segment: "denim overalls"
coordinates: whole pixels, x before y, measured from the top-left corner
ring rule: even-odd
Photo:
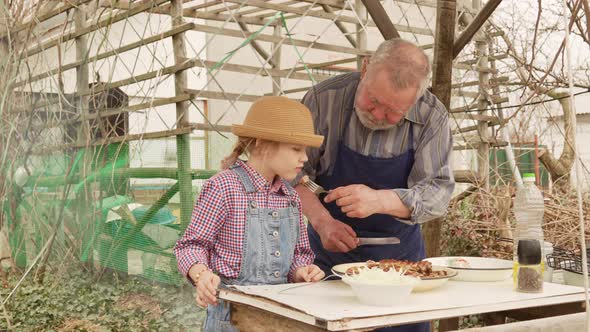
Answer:
[[[255,188],[246,171],[237,164],[230,168],[237,174],[244,188],[249,201],[245,225],[241,267],[237,279],[222,278],[222,286],[230,285],[282,284],[287,283],[287,278],[293,259],[295,249],[300,230],[299,223],[299,212],[296,201],[292,200],[288,207],[280,209],[269,209],[259,208],[254,198]],[[209,305],[207,309],[207,316],[204,331],[209,332],[234,332],[238,330],[230,324],[230,309],[228,304],[220,299],[217,306]],[[289,191],[292,195],[295,189],[287,185]]]

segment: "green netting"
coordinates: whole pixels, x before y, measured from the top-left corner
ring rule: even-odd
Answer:
[[[141,187],[137,190],[130,186],[130,179],[153,178],[165,178],[176,181],[178,169],[158,168],[129,168],[129,144],[112,144],[98,148],[82,149],[69,157],[61,156],[67,166],[59,168],[51,167],[54,155],[37,161],[38,166],[46,162],[47,168],[32,172],[26,184],[22,189],[17,187],[10,205],[3,205],[7,221],[9,242],[15,262],[22,269],[33,263],[36,256],[40,255],[43,247],[57,230],[51,256],[59,259],[72,251],[80,263],[88,264],[98,272],[109,269],[125,274],[141,276],[154,281],[178,285],[183,280],[177,271],[176,262],[173,252],[173,246],[184,230],[180,220],[180,204],[173,197],[178,194],[179,188],[178,182],[163,186]],[[191,170],[189,176],[193,179],[205,179],[214,174],[213,170]],[[199,190],[196,184],[191,191],[192,197]]]

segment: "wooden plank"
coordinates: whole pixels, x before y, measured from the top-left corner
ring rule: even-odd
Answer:
[[[283,93],[286,94],[296,93],[300,92],[307,91],[311,88],[311,86],[307,86],[309,87],[295,88],[296,89],[283,90]],[[266,93],[263,95],[268,96],[275,95],[272,93]]]
[[[247,17],[245,16],[237,17],[225,14],[213,14],[206,11],[199,10],[194,7],[188,7],[183,10],[183,16],[186,17],[209,20],[224,22],[226,21],[234,23],[239,22],[261,26],[266,24],[269,21],[255,17]],[[161,6],[151,10],[152,13],[156,13],[170,15],[170,11],[169,6]],[[269,26],[273,26],[277,24],[277,22],[269,23]]]
[[[136,112],[147,109],[153,109],[153,108],[183,101],[187,101],[191,99],[189,93],[169,98],[164,98],[120,108],[103,110],[99,113],[94,113],[86,115],[85,120],[91,120],[128,113]],[[61,126],[74,124],[83,121],[78,115],[76,118],[60,121],[51,122],[51,121],[41,125],[32,126],[32,130],[47,129]],[[25,112],[33,113],[37,110],[30,109]]]
[[[358,19],[352,17],[327,13],[323,11],[307,11],[301,8],[270,3],[265,1],[257,0],[249,0],[248,4],[255,7],[270,9],[298,15],[304,15],[309,17],[313,17],[350,23],[354,24],[358,23]],[[395,27],[398,31],[413,32],[417,34],[432,36],[432,32],[428,29],[416,28],[403,25],[395,25]],[[368,26],[376,26],[374,22],[370,21],[365,21],[362,23]],[[242,0],[226,0],[227,2],[240,3]]]
[[[453,48],[453,60],[462,51],[465,46],[472,38],[475,34],[487,20],[495,10],[502,0],[490,0],[486,2],[483,8],[479,11],[477,15],[469,25],[460,35],[455,42]]]
[[[471,65],[463,63],[456,63],[452,66],[457,69],[475,71],[486,73],[497,73],[496,71],[491,69],[492,68],[488,68],[481,66]]]
[[[393,24],[379,1],[367,0],[362,0],[362,2],[365,6],[369,14],[377,26],[382,36],[387,40],[400,37],[399,33]]]
[[[252,102],[262,97],[258,95],[250,95],[233,93],[201,90],[191,89],[186,89],[184,93],[190,94],[192,98],[205,98],[209,99],[230,100],[249,102]]]
[[[276,67],[276,65],[267,52],[260,46],[256,40],[251,40],[249,43],[256,52],[266,61],[273,67]],[[245,34],[250,35],[252,34],[249,30],[246,24],[242,22],[238,22],[238,25]]]
[[[452,86],[450,86],[454,89],[457,88],[473,86],[479,86],[479,81],[467,81],[469,82],[464,82],[452,84]],[[490,84],[493,85],[497,85],[503,82],[507,82],[510,78],[507,76],[500,76],[502,77],[494,78],[490,79]]]
[[[373,53],[372,51],[359,49],[348,47],[316,42],[294,39],[288,39],[282,43],[292,44],[296,46],[309,47],[316,49],[334,52],[366,56]],[[197,31],[228,36],[244,39],[250,36],[252,34],[241,32],[243,31],[230,29],[214,27],[205,25],[195,24],[194,30]],[[262,34],[257,35],[256,40],[274,43],[279,42],[285,38],[260,33]]]
[[[456,7],[456,0],[439,0],[437,8],[436,28],[434,56],[432,87],[433,92],[448,110],[450,106],[452,83],[453,57],[452,59],[455,27]],[[426,247],[426,257],[435,257],[440,255],[440,242],[442,223],[442,218],[437,218],[425,224],[422,229]]]
[[[152,0],[152,1],[141,3],[138,5],[131,6],[130,10],[117,14],[111,17],[108,17],[92,25],[82,29],[69,32],[59,36],[58,37],[45,42],[36,43],[37,46],[26,50],[21,53],[19,58],[22,62],[23,57],[29,57],[50,48],[66,42],[88,33],[111,25],[115,23],[132,17],[138,14],[149,10],[153,7],[171,0]]]
[[[33,14],[32,18],[28,21],[16,25],[10,29],[10,33],[13,34],[17,33],[25,29],[30,28],[34,26],[67,11],[71,9],[76,8],[93,0],[78,0],[72,3],[70,2],[61,2],[62,6],[40,15]],[[7,37],[8,31],[0,33],[0,39]],[[37,5],[41,7],[41,4]]]
[[[172,29],[163,33],[149,37],[113,50],[102,53],[89,58],[64,65],[59,68],[50,70],[46,72],[39,74],[13,84],[13,87],[18,87],[28,83],[49,77],[56,74],[65,72],[83,64],[89,63],[120,54],[127,51],[159,41],[185,31],[193,29],[193,23],[186,23],[181,26]]]
[[[490,62],[491,61],[496,61],[508,58],[509,55],[507,53],[503,53],[501,54],[500,54],[488,56]],[[469,66],[475,65],[479,61],[476,57],[476,59],[469,60],[460,62],[457,63],[459,64],[463,64]]]
[[[472,120],[479,121],[494,122],[498,122],[500,121],[498,117],[496,116],[485,115],[481,114],[461,113],[451,113],[451,118],[459,120]]]
[[[80,35],[75,38],[75,52],[77,62],[82,62],[79,66],[76,67],[76,91],[87,92],[89,91],[89,69],[87,64],[83,64],[83,60],[87,53],[88,45],[88,39],[86,35]],[[83,30],[86,26],[86,21],[87,17],[86,12],[81,8],[76,8],[74,11],[74,22],[76,30]],[[77,128],[77,142],[82,143],[92,138],[89,123],[85,121],[81,126]],[[76,101],[77,113],[81,115],[82,118],[86,118],[89,112],[88,108],[89,100],[86,94]],[[107,137],[102,121],[99,124],[102,136]]]
[[[352,47],[356,48],[357,46],[356,42],[354,38],[345,26],[340,21],[336,21],[335,24],[337,27],[343,34]],[[335,12],[330,6],[326,5],[321,5],[324,11],[331,14],[335,14]]]
[[[136,134],[129,135],[97,140],[92,142],[86,142],[81,144],[77,143],[69,144],[62,144],[53,146],[33,148],[32,152],[36,155],[44,155],[59,151],[78,148],[96,146],[100,146],[114,143],[135,141],[138,140],[154,139],[170,137],[183,134],[187,134],[194,130],[192,127],[170,130]]]
[[[176,126],[178,130],[190,129],[190,131],[176,134],[176,146],[180,207],[180,222],[183,228],[189,225],[191,218],[194,201],[192,190],[191,163],[191,154],[190,139],[189,135],[192,130],[189,123],[189,102],[183,100],[176,102]],[[185,33],[183,32],[172,36],[172,40],[174,60],[176,65],[182,65],[186,58],[186,42]],[[171,0],[171,8],[170,10],[173,28],[179,27],[184,24],[183,11],[183,0]],[[183,95],[188,85],[188,78],[186,70],[179,70],[174,73],[175,89],[175,96]]]
[[[242,304],[236,303],[231,303],[231,319],[232,323],[239,331],[248,332],[273,332],[280,331],[303,332],[316,332],[325,331],[325,330],[317,327],[294,320],[289,319],[271,312]]]

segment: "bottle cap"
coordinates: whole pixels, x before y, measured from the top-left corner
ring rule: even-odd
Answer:
[[[522,265],[536,265],[541,263],[541,245],[538,240],[530,239],[523,239],[518,241],[517,250],[518,262]]]
[[[535,173],[524,173],[523,176],[523,181],[528,182],[535,182],[536,178]]]

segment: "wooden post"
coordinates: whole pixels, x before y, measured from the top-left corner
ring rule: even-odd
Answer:
[[[534,168],[536,183],[537,186],[540,186],[540,174],[539,153],[538,135],[536,133],[534,136]]]
[[[487,193],[489,190],[489,152],[490,150],[488,121],[478,121],[478,131],[481,141],[478,145],[477,154],[478,152],[478,176],[482,181],[481,185]],[[479,71],[479,88],[478,109],[486,109],[488,105],[486,96],[490,94],[486,91],[489,87],[489,63],[487,42],[479,39],[476,42],[476,56],[478,63],[478,67],[487,70]],[[473,9],[480,10],[481,6],[481,0],[472,0]],[[479,114],[483,115],[487,115],[488,111],[480,111]]]
[[[437,0],[437,7],[436,31],[435,35],[434,52],[433,70],[432,91],[449,111],[452,89],[453,47],[455,27],[456,7],[456,0]],[[443,218],[437,218],[426,223],[422,228],[426,249],[426,256],[431,257],[440,256],[440,249],[441,226]],[[439,331],[448,331],[458,328],[458,318],[453,318],[439,321]],[[431,328],[435,325],[431,323]]]
[[[189,224],[193,207],[192,186],[192,182],[190,172],[191,167],[190,146],[190,134],[185,132],[181,134],[176,135],[178,175],[180,202],[180,215],[181,223],[185,228]],[[175,64],[178,65],[186,59],[186,50],[184,37],[185,33],[180,33],[172,36]],[[181,101],[176,103],[176,107],[177,129],[183,129],[189,127],[189,101]],[[171,0],[172,29],[183,24],[183,13],[182,0]],[[175,92],[177,96],[184,94],[187,87],[187,75],[185,70],[175,72]]]
[[[362,28],[362,25],[358,24],[356,26],[356,44],[358,49],[366,49],[367,45],[367,31]],[[356,0],[355,4],[355,8],[358,16],[361,20],[367,20],[367,12],[366,8],[361,0]],[[357,55],[357,68],[360,72],[364,56]]]
[[[272,68],[276,70],[280,70],[281,52],[281,45],[277,42],[272,43],[272,57],[271,62]],[[281,77],[279,76],[271,76],[271,79],[273,95],[278,96],[282,92]],[[273,37],[280,38],[281,34],[281,25],[276,24],[274,27],[273,33]]]
[[[81,94],[76,101],[77,112],[79,113],[81,122],[77,128],[77,135],[76,144],[87,151],[78,167],[82,179],[94,171],[90,168],[95,157],[93,151],[99,150],[87,145],[92,139],[90,125],[88,120],[89,110],[89,96],[90,92],[89,81],[89,68],[86,60],[88,57],[88,39],[86,33],[75,38],[76,62],[80,64],[76,68],[76,92]],[[86,207],[93,205],[85,203],[93,200],[94,188],[99,186],[95,183],[86,183],[86,187],[77,198],[77,207],[75,215],[82,239],[81,249],[87,246],[93,247],[92,241],[95,230],[95,218],[101,217],[91,211]],[[76,32],[86,28],[87,11],[87,5],[81,5],[74,9],[74,21]],[[91,254],[86,262],[88,268],[92,267],[92,256]],[[74,169],[72,173],[79,171]],[[83,255],[82,251],[78,254]],[[58,220],[57,215],[55,220]]]
[[[450,110],[451,89],[452,91],[453,47],[456,11],[456,0],[438,0],[434,55],[433,74],[433,92],[445,106],[445,107]],[[440,255],[440,237],[442,217],[426,223],[422,228],[425,241],[427,257],[432,257]]]

